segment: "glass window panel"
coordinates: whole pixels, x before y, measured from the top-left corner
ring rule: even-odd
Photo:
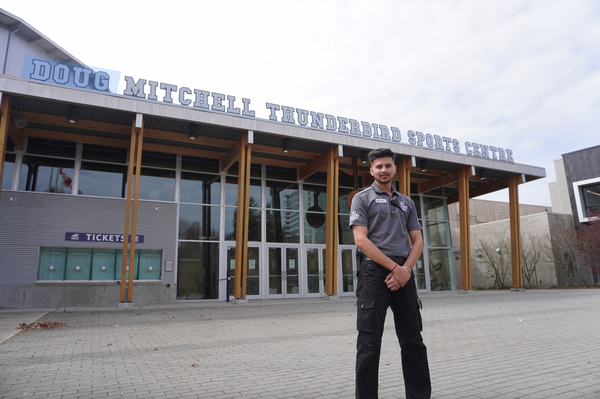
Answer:
[[[260,279],[259,248],[255,247],[248,247],[248,268],[247,272],[246,293],[248,295],[260,295],[260,290],[259,285]]]
[[[299,294],[299,265],[298,248],[286,248],[285,252],[286,254],[286,294]]]
[[[201,172],[218,173],[220,172],[219,167],[219,159],[214,159],[195,157],[183,155],[182,158],[182,170],[199,171]]]
[[[161,276],[162,264],[162,251],[158,250],[146,250],[144,251],[140,251],[139,268],[139,280],[159,280]]]
[[[145,166],[149,166],[169,168],[176,169],[176,154],[161,153],[149,151],[142,151],[141,165]]]
[[[9,137],[6,143],[6,151],[9,152],[14,152],[14,144],[10,138],[11,137]]]
[[[123,252],[121,248],[116,251],[116,279],[121,281],[122,274]],[[140,251],[136,249],[134,256],[134,262],[133,279],[136,280],[138,279],[139,259],[139,255]],[[126,279],[127,280],[129,279],[130,257],[130,252],[128,249],[127,254]]]
[[[304,184],[303,188],[303,207],[305,211],[314,212],[325,212],[327,205],[326,199],[327,195],[326,196],[327,186],[317,186]]]
[[[292,210],[299,210],[299,202],[298,183],[287,183],[283,182],[267,181],[266,184],[266,207],[268,208]]]
[[[97,249],[93,251],[92,264],[92,280],[115,280],[116,266],[116,250],[99,250]]]
[[[320,293],[319,267],[319,259],[318,248],[309,248],[306,250],[307,272],[307,285],[308,293]]]
[[[417,215],[418,219],[422,219],[421,204],[421,200],[419,195],[413,195],[415,196],[411,196],[411,198],[415,204],[417,212]]]
[[[12,185],[15,164],[16,154],[5,153],[5,159],[2,177],[2,189],[11,189]]]
[[[178,253],[177,300],[219,299],[219,243],[179,242]]]
[[[87,162],[82,161],[81,166],[79,185],[79,194],[84,195],[98,196],[120,198],[124,198],[126,194],[127,166],[123,165],[107,164]]]
[[[425,222],[428,242],[427,243],[428,247],[452,247],[451,242],[449,222]]]
[[[230,177],[226,177],[225,200],[225,205],[237,206],[238,187],[237,182],[237,177]],[[250,207],[261,207],[261,200],[262,194],[261,180],[257,179],[250,179],[249,198],[249,203]]]
[[[250,177],[262,178],[262,166],[259,164],[251,164],[250,171]],[[239,167],[238,162],[236,162],[228,169],[227,174],[228,175],[238,176],[239,172]]]
[[[192,240],[219,240],[220,236],[220,207],[216,206],[210,206],[188,205],[180,204],[179,227],[179,239]]]
[[[428,251],[429,267],[431,286],[431,291],[454,290],[455,288],[454,276],[452,262],[452,250],[438,249],[440,250],[432,250]]]
[[[339,172],[339,183],[338,181],[339,186],[350,187],[354,188],[354,179],[352,175],[349,175],[345,172],[341,170]]]
[[[241,297],[241,295],[236,295],[234,291],[235,289],[235,263],[236,257],[235,259],[236,247],[234,246],[227,246],[227,271],[229,279],[229,295],[234,296]]]
[[[299,221],[300,212],[268,211],[267,211],[266,216],[267,242],[300,243],[299,226],[300,219]]]
[[[40,253],[40,258],[38,274],[38,280],[64,280],[66,261],[66,248],[41,248]]]
[[[327,173],[325,172],[316,172],[310,176],[305,179],[304,182],[307,183],[320,184],[327,185]]]
[[[349,221],[350,217],[349,215],[339,215],[338,218],[339,240],[339,245],[354,245],[354,239],[353,232],[349,225]]]
[[[440,197],[444,197],[446,196],[445,192],[445,188],[441,187],[441,188],[434,189],[427,192],[428,195],[438,196]]]
[[[261,241],[261,209],[249,209],[248,232],[248,241]],[[236,241],[237,221],[237,208],[227,207],[225,209],[225,240],[230,241]]]
[[[338,213],[342,213],[349,214],[350,212],[350,208],[348,204],[348,197],[354,190],[355,189],[347,188],[341,188],[341,186],[338,190]]]
[[[141,173],[139,189],[139,199],[166,201],[174,201],[175,187],[175,171],[170,170],[166,170],[146,168],[141,168]],[[134,177],[133,185],[135,183],[135,175]]]
[[[354,283],[353,260],[352,249],[343,249],[342,252],[342,277],[343,293],[350,293],[354,292]]]
[[[416,272],[416,280],[417,288],[420,289],[427,289],[426,282],[425,272],[423,258],[423,254],[422,254],[417,262],[415,270]]]
[[[65,280],[90,280],[91,274],[92,249],[71,249],[70,247],[67,251],[67,260]]]
[[[185,202],[220,205],[220,184],[221,176],[186,172],[181,172],[180,193],[180,202]]]
[[[267,165],[266,168],[266,175],[267,179],[272,179],[292,181],[297,181],[297,170],[295,169],[275,166],[271,166]]]
[[[437,198],[424,196],[423,199],[424,204],[425,212],[424,218],[432,220],[448,220],[448,214],[447,210],[446,201],[444,198]]]
[[[418,184],[416,183],[410,183],[410,193],[413,194],[418,194],[419,192]]]
[[[83,144],[82,159],[86,160],[99,161],[103,161],[124,164],[127,162],[127,149],[125,148],[113,147],[97,145],[87,144]]]
[[[76,147],[77,143],[47,139],[29,137],[27,145],[27,153],[30,154],[48,155],[68,158],[75,158],[76,154]]]
[[[282,248],[269,248],[269,295],[278,294],[282,294],[282,269],[281,260]]]
[[[70,194],[73,174],[74,161],[70,160],[59,159],[24,155],[21,170],[21,175],[19,185],[19,190],[30,191],[60,193]]]
[[[586,217],[588,213],[592,213],[600,210],[600,184],[596,184],[584,187],[583,186]]]
[[[325,219],[326,217],[324,213],[318,213],[304,212],[304,242],[308,244],[325,244],[326,240],[326,226]]]

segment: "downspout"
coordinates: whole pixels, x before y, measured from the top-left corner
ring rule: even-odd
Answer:
[[[11,32],[9,33],[7,41],[7,45],[6,50],[4,63],[3,67],[2,74],[5,74],[8,58],[9,48],[10,48],[11,38],[14,33],[18,32],[20,28],[20,24],[17,24],[16,28]]]

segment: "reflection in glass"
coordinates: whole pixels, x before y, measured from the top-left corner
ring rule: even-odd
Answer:
[[[305,184],[303,187],[303,210],[311,212],[325,212],[327,205],[327,186],[318,186]]]
[[[316,293],[320,293],[319,265],[319,259],[318,248],[309,248],[306,250],[307,268],[307,286],[309,294]]]
[[[177,300],[183,300],[206,299],[218,299],[219,295],[219,243],[193,242],[179,242],[178,255]]]
[[[354,239],[353,232],[349,224],[350,215],[338,215],[338,227],[339,245],[354,245]]]
[[[249,208],[248,233],[248,241],[261,241],[261,210],[259,209]],[[230,241],[236,241],[237,223],[237,214],[238,208],[230,207],[225,207],[225,240]]]
[[[342,287],[344,293],[354,293],[354,279],[353,262],[353,258],[352,249],[343,249],[342,252]]]
[[[238,187],[237,182],[237,177],[229,177],[229,175],[226,179],[225,196],[225,205],[237,206]],[[249,198],[249,207],[261,207],[261,181],[257,179],[250,179]]]
[[[220,208],[216,206],[186,205],[181,203],[179,218],[179,239],[192,240],[219,240],[220,230]]]
[[[5,159],[4,166],[2,176],[2,183],[1,188],[8,190],[12,188],[12,184],[14,171],[15,167],[15,161],[16,157],[15,154],[5,153]]]
[[[214,175],[186,172],[181,172],[180,191],[180,202],[220,205],[220,181],[221,177],[218,175]]]
[[[411,196],[411,198],[415,204],[415,205],[417,212],[417,218],[418,218],[420,223],[422,223],[421,218],[422,220],[421,203],[420,196],[416,195],[415,196]]]
[[[175,187],[175,170],[166,170],[146,168],[141,168],[141,173],[139,189],[139,199],[143,199],[165,201],[174,201]],[[133,181],[135,185],[135,175]]]
[[[229,274],[229,282],[230,288],[229,295],[235,297],[241,298],[241,295],[234,293],[235,287],[235,274],[236,246],[227,246],[227,271]]]
[[[338,191],[338,213],[345,214],[349,214],[350,212],[347,202],[348,195],[353,191],[355,191],[353,189],[340,187]]]
[[[277,182],[273,181],[266,181],[266,207],[276,209],[295,210],[299,210],[299,201],[298,184],[296,183]]]
[[[258,247],[248,247],[248,264],[246,290],[247,295],[260,295],[260,288],[260,269],[259,256],[260,252]]]
[[[38,273],[38,280],[64,280],[64,276],[66,263],[66,248],[41,248],[40,253],[40,257]]]
[[[600,183],[595,185],[591,185],[583,187],[582,189],[584,193],[585,213],[586,217],[589,213],[593,213],[600,210]]]
[[[427,243],[428,247],[451,247],[451,240],[449,222],[425,222],[425,226],[427,234]]]
[[[454,276],[452,264],[452,249],[440,249],[436,250],[428,250],[429,268],[431,287],[431,291],[451,290],[455,290]]]
[[[424,196],[423,198],[425,213],[424,218],[432,220],[448,220],[448,216],[447,209],[445,202],[446,202],[445,198],[440,198],[428,197]]]
[[[91,271],[92,249],[77,249],[69,248],[67,251],[67,260],[65,280],[89,280],[91,275]]]
[[[420,289],[427,289],[426,282],[425,272],[423,260],[423,255],[422,253],[417,263],[415,269],[414,267],[414,271],[416,274],[416,280],[417,288]]]
[[[121,281],[122,275],[123,253],[122,248],[121,249],[116,250],[116,279]],[[138,280],[139,260],[140,251],[136,249],[134,256],[134,261],[133,280]],[[125,280],[129,280],[129,271],[131,266],[130,257],[130,253],[128,249],[127,253],[126,274]]]
[[[116,266],[116,250],[107,250],[97,249],[93,251],[92,266],[92,280],[115,280]]]
[[[79,194],[86,195],[120,198],[124,198],[126,194],[127,166],[123,165],[95,163],[83,161],[81,165],[79,184]]]
[[[21,169],[21,176],[19,184],[19,190],[28,191],[59,193],[71,194],[72,181],[74,164],[74,160],[67,160],[25,155],[24,154]]]
[[[323,224],[317,223],[315,224],[321,227],[312,227],[310,217],[313,221],[317,217],[321,217],[325,220],[325,214],[316,213],[304,212],[304,243],[311,244],[326,244],[326,225],[323,220]]]
[[[282,275],[281,260],[282,248],[269,248],[269,295],[282,294]]]
[[[298,248],[286,248],[286,294],[299,294],[299,265]]]
[[[298,243],[300,242],[299,220],[300,216],[300,212],[289,212],[266,210],[266,228],[267,242]]]
[[[149,250],[140,252],[139,267],[139,271],[138,280],[159,280],[161,275],[162,263],[162,251],[158,250]]]

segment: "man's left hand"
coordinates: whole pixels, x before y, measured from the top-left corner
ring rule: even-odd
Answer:
[[[404,287],[411,277],[411,269],[407,267],[403,266],[399,266],[392,272],[387,276],[385,281],[387,286],[390,290],[395,291],[402,287]]]

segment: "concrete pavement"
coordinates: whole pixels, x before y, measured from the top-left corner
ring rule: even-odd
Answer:
[[[103,397],[150,398],[352,398],[354,393],[355,319],[355,299],[348,298],[335,301],[318,299],[250,301],[248,305],[233,305],[221,302],[196,302],[128,309],[102,308],[66,308],[29,311],[10,309],[0,311],[0,398],[99,398]],[[422,295],[425,343],[428,347],[434,398],[600,398],[600,290],[533,290],[515,293],[504,291],[430,293]],[[380,398],[404,398],[399,349],[394,334],[392,317],[388,317],[383,342],[380,371]],[[19,324],[38,320],[60,322],[68,325],[59,329],[22,331],[16,329]]]

